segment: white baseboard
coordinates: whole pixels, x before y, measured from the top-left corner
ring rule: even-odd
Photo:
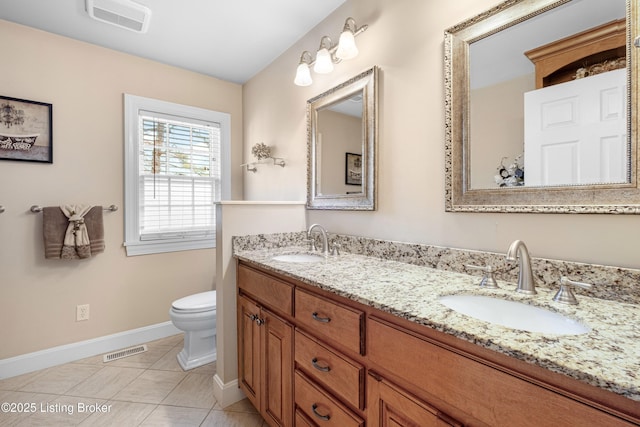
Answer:
[[[8,378],[30,372],[70,362],[105,353],[163,338],[181,333],[169,320],[166,322],[135,329],[84,341],[51,348],[14,357],[0,360],[0,379]]]
[[[245,395],[238,386],[238,379],[234,380],[225,384],[216,373],[214,376],[214,396],[217,402],[224,408],[244,399]]]

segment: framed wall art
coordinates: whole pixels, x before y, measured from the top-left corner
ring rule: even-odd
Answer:
[[[8,97],[0,96],[0,160],[13,160],[52,163],[53,159],[52,152],[52,104]]]
[[[350,153],[346,153],[345,183],[347,185],[362,185],[362,155],[358,154]]]

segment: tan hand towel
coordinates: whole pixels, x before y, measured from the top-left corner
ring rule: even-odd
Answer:
[[[68,225],[65,234],[62,251],[61,258],[66,259],[87,258],[91,257],[90,244],[84,217],[92,207],[89,205],[64,205],[59,207],[68,219]]]
[[[43,234],[44,240],[45,258],[50,259],[62,259],[63,245],[67,229],[69,224],[69,220],[58,206],[52,206],[43,208]],[[103,221],[103,211],[102,206],[93,206],[84,216],[84,220],[89,240],[90,256],[103,252],[105,247]],[[79,256],[74,257],[79,259]]]

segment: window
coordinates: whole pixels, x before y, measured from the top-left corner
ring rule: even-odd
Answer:
[[[229,187],[222,177],[223,162],[223,153],[228,151],[230,118],[228,114],[125,94],[125,247],[129,256],[154,253],[215,247],[216,224],[215,215],[215,202],[220,201],[223,191]]]

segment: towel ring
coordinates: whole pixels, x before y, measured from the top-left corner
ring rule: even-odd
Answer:
[[[30,211],[34,213],[39,213],[43,211],[43,207],[42,207],[38,205],[35,205],[31,206]],[[114,212],[118,210],[118,206],[113,204],[108,207],[104,207],[102,211],[109,211]],[[0,205],[0,208],[2,208],[2,210],[0,210],[0,213],[4,211],[4,210]]]

